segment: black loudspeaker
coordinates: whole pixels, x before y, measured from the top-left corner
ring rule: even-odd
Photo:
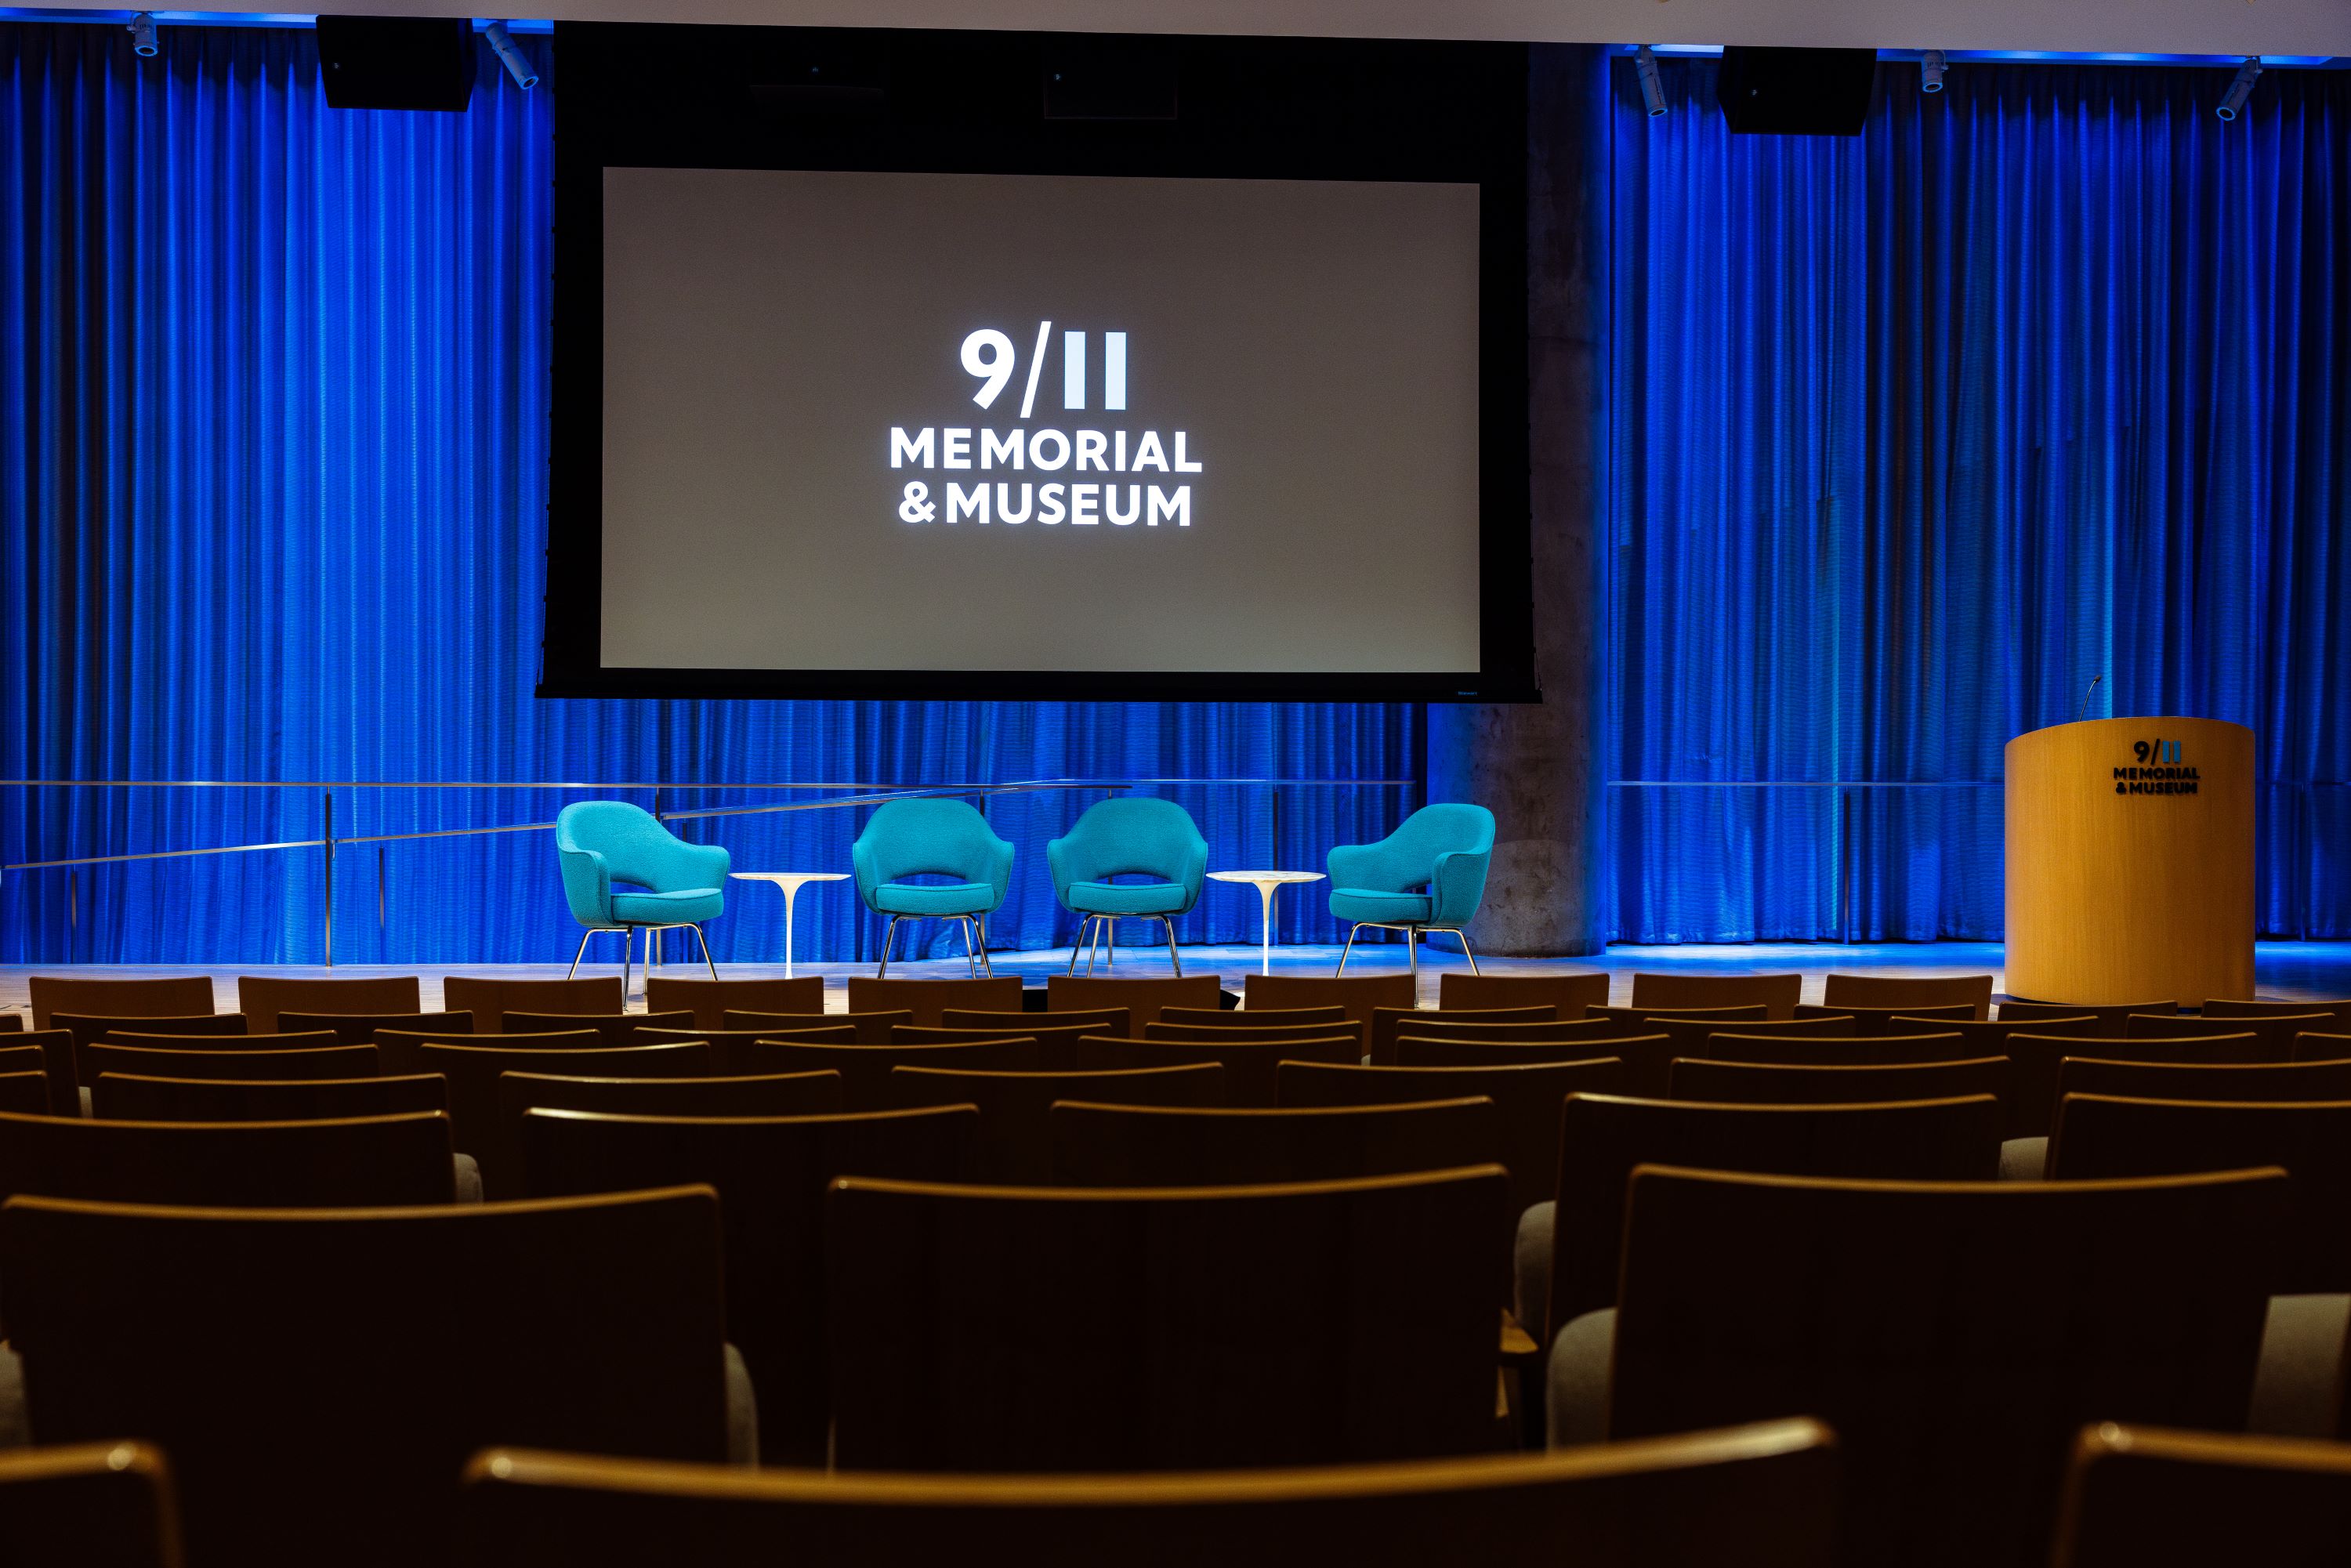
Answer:
[[[1043,117],[1048,120],[1173,121],[1178,114],[1178,68],[1173,46],[1167,40],[1146,37],[1086,37],[1063,35],[1047,37],[1042,54]]]
[[[464,111],[468,106],[475,80],[476,47],[470,18],[416,18],[320,15],[317,20],[317,40],[328,103],[333,108]]]
[[[1730,131],[1736,133],[1855,135],[1862,131],[1873,94],[1876,57],[1874,48],[1809,48],[1729,46],[1723,51],[1717,85],[1717,98]]]

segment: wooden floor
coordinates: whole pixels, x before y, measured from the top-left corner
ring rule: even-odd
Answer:
[[[1558,960],[1480,958],[1483,972],[1496,974],[1602,969],[1614,977],[1611,1000],[1625,1002],[1635,971],[1710,973],[1799,971],[1806,977],[1805,1000],[1818,1001],[1821,977],[1834,971],[1920,975],[1994,974],[1996,992],[2002,988],[2002,950],[1999,944],[1954,943],[1873,945],[1776,944],[1612,947],[1600,957]],[[516,977],[561,977],[567,960],[540,965],[434,965],[385,967],[35,966],[0,968],[0,1010],[27,1010],[27,975],[83,973],[122,977],[205,972],[214,977],[218,1007],[235,1009],[235,976],[251,972],[295,977],[420,973],[425,1008],[438,1009],[444,974],[494,974]],[[2261,943],[2256,959],[2260,994],[2289,998],[2351,996],[2351,942]],[[1249,946],[1196,946],[1181,950],[1186,974],[1217,973],[1229,990],[1240,992],[1246,976],[1259,968],[1259,948]],[[994,954],[995,971],[1037,983],[1069,966],[1069,949]],[[1337,946],[1297,946],[1274,948],[1271,962],[1276,972],[1329,974],[1340,956]],[[837,1011],[846,1004],[841,977],[872,973],[871,965],[802,964],[798,972],[828,977],[828,1008]],[[1142,977],[1168,973],[1165,949],[1123,948],[1113,974]],[[1420,972],[1420,999],[1433,1006],[1442,973],[1465,968],[1458,952],[1447,957],[1425,947]],[[1349,973],[1393,972],[1402,967],[1400,946],[1385,946],[1356,950]],[[914,977],[947,977],[967,972],[960,957],[894,964],[891,973]],[[721,965],[724,977],[761,977],[782,974],[781,965]],[[696,975],[702,968],[671,963],[664,972]]]

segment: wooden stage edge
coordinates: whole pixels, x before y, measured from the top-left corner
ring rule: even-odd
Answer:
[[[1611,1001],[1626,1002],[1635,971],[1692,973],[1799,972],[1804,976],[1803,1000],[1819,1001],[1822,977],[1832,972],[1933,976],[1991,973],[1997,992],[2004,988],[2003,952],[2000,944],[1947,942],[1909,944],[1798,944],[1618,946],[1595,957],[1552,960],[1484,958],[1479,963],[1488,975],[1600,969],[1612,974]],[[145,966],[28,965],[0,967],[0,1010],[27,1011],[27,976],[83,973],[120,977],[204,973],[213,977],[219,1008],[235,1008],[235,979],[240,973],[307,977],[413,974],[423,977],[423,1006],[439,1008],[443,976],[455,973],[519,978],[561,977],[567,960],[543,964],[471,964],[439,962],[401,966]],[[2351,942],[2263,942],[2257,946],[2256,988],[2261,995],[2289,998],[2351,997]],[[1182,948],[1186,974],[1217,973],[1227,988],[1238,992],[1260,961],[1255,945]],[[993,954],[995,971],[1037,984],[1068,966],[1069,949]],[[1274,949],[1274,969],[1282,974],[1330,974],[1340,954],[1336,946],[1292,946]],[[829,1009],[844,1007],[844,977],[872,973],[871,964],[805,963],[798,972],[826,977]],[[1163,948],[1123,947],[1115,976],[1149,978],[1169,973]],[[1457,949],[1449,957],[1425,947],[1421,970],[1420,1000],[1434,1006],[1441,974],[1466,971]],[[1350,959],[1349,974],[1400,972],[1401,948],[1382,944]],[[910,977],[955,977],[966,973],[960,957],[893,963],[891,973]],[[770,977],[783,973],[779,964],[722,964],[721,977]],[[703,970],[672,961],[660,972],[689,977]],[[617,966],[581,966],[581,975],[617,973]]]

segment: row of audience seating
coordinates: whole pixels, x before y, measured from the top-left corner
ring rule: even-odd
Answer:
[[[22,1059],[0,1043],[0,1424],[25,1449],[17,1539],[122,1521],[127,1563],[170,1537],[195,1562],[904,1560],[997,1542],[1044,1560],[1271,1561],[1270,1538],[1382,1563],[1523,1551],[1588,1563],[1995,1563],[2169,1562],[2194,1532],[2147,1528],[2179,1496],[2269,1493],[2277,1540],[2351,1551],[2351,1484],[2335,1445],[2207,1433],[2346,1435],[2341,1373],[2351,1293],[2351,1005],[2211,1001],[2090,1009],[1991,999],[1990,983],[1839,977],[1807,1008],[1792,976],[1637,977],[1630,1005],[1608,1006],[1606,976],[1446,977],[1437,1010],[1412,1009],[1408,978],[1251,977],[1247,1009],[1224,1009],[1214,980],[1056,980],[1038,1012],[1013,980],[851,981],[848,1013],[824,1013],[821,982],[652,980],[646,1013],[623,1013],[616,982],[444,981],[444,1013],[423,1013],[417,980],[240,981],[240,1014],[213,1014],[211,982],[38,980]]]

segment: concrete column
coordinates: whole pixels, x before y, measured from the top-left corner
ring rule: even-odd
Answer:
[[[1599,902],[1604,817],[1599,731],[1602,599],[1598,580],[1603,534],[1598,442],[1602,371],[1598,355],[1604,292],[1606,55],[1596,46],[1541,46],[1529,50],[1529,373],[1531,381],[1531,552],[1535,674],[1543,696],[1540,705],[1429,705],[1429,799],[1484,803],[1497,815],[1497,848],[1482,909],[1471,932],[1479,952],[1506,956],[1571,956],[1600,953],[1607,929]]]

